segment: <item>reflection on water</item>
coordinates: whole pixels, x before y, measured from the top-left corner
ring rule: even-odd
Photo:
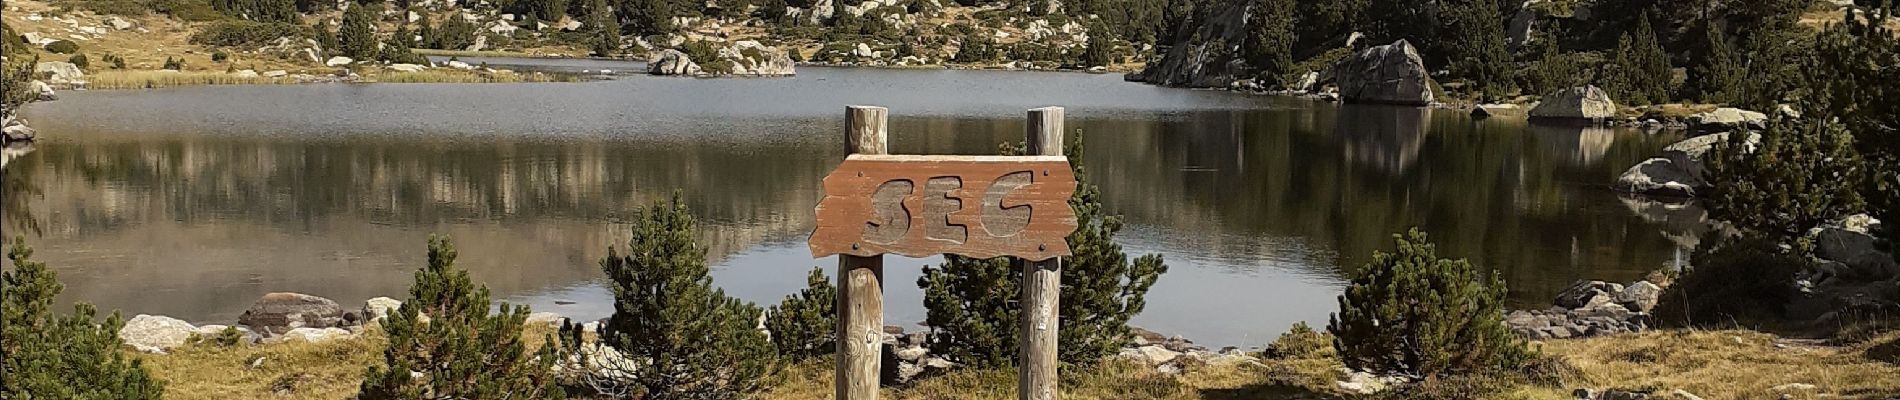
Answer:
[[[1049,104],[1070,105],[1070,126],[1084,131],[1090,177],[1102,185],[1108,206],[1131,222],[1120,240],[1132,252],[1162,252],[1174,269],[1156,287],[1138,324],[1215,345],[1261,345],[1294,321],[1321,321],[1332,311],[1343,273],[1389,245],[1391,234],[1417,224],[1432,232],[1444,254],[1469,258],[1504,275],[1517,301],[1540,304],[1574,278],[1630,279],[1673,261],[1678,245],[1663,234],[1664,223],[1637,216],[1603,186],[1617,173],[1670,141],[1633,132],[1529,127],[1520,121],[1473,121],[1457,113],[1393,107],[1348,107],[1125,84],[1111,76],[950,71],[895,71],[807,68],[796,79],[712,81],[644,78],[552,85],[338,85],[77,93],[26,109],[46,140],[5,167],[5,234],[25,234],[68,285],[64,300],[83,300],[133,313],[167,314],[198,322],[227,322],[265,291],[300,291],[351,302],[403,293],[431,232],[451,235],[464,255],[457,261],[502,298],[580,317],[601,317],[612,310],[595,263],[608,246],[622,242],[631,209],[679,192],[701,217],[717,284],[750,302],[773,302],[798,289],[808,268],[836,261],[809,258],[805,245],[822,178],[843,156],[838,141],[842,104],[890,104],[894,153],[983,154],[1022,136],[1022,109]],[[922,321],[916,267],[936,260],[898,259],[887,270],[887,321]]]

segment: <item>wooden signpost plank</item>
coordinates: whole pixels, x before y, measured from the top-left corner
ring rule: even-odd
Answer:
[[[816,208],[817,226],[809,243],[814,257],[839,255],[836,399],[869,400],[877,398],[881,357],[883,254],[897,254],[918,257],[952,253],[977,258],[1013,257],[1024,271],[1021,368],[1019,379],[1020,400],[1054,400],[1057,396],[1057,353],[1061,257],[1072,255],[1065,239],[1079,224],[1068,201],[1076,189],[1076,178],[1063,152],[1063,108],[1051,107],[1030,110],[1026,133],[1029,156],[996,156],[887,155],[887,110],[881,107],[847,106],[846,147],[850,155],[824,182],[826,195]]]

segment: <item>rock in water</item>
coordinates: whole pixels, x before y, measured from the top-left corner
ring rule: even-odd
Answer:
[[[1698,130],[1709,131],[1728,131],[1746,129],[1764,129],[1767,119],[1767,114],[1733,108],[1723,107],[1712,111],[1691,115],[1690,120],[1694,122]]]
[[[325,66],[341,66],[350,64],[354,62],[353,58],[341,56],[337,56],[329,59],[325,62]]]
[[[1618,177],[1613,186],[1617,190],[1632,193],[1676,197],[1694,197],[1698,191],[1708,187],[1707,182],[1697,175],[1689,172],[1688,168],[1668,158],[1652,158],[1628,169]]]
[[[184,321],[169,317],[140,314],[125,323],[118,333],[122,341],[140,351],[150,353],[162,353],[182,345],[197,331],[196,327]]]
[[[1598,121],[1615,117],[1617,108],[1612,99],[1602,90],[1594,86],[1585,86],[1564,89],[1544,97],[1540,103],[1530,111],[1529,116],[1535,119]]]
[[[296,328],[329,328],[343,325],[343,309],[335,302],[326,298],[296,293],[279,292],[264,295],[239,317],[238,324],[249,328],[266,336],[281,334]]]
[[[36,93],[35,101],[53,101],[58,99],[57,94],[51,85],[43,81],[38,80],[34,80],[30,82],[32,92]]]
[[[0,123],[0,144],[19,142],[31,142],[36,136],[36,131],[28,125],[25,120],[10,115],[5,118],[4,123]]]
[[[700,74],[702,70],[687,54],[674,49],[665,49],[659,51],[656,56],[652,57],[649,63],[649,73],[656,75],[686,75],[690,76]]]
[[[1429,75],[1416,49],[1406,41],[1402,39],[1391,44],[1371,47],[1357,52],[1335,65],[1333,75],[1336,80],[1341,98],[1348,103],[1372,103],[1420,106],[1428,105],[1435,100],[1429,85]]]
[[[732,67],[730,75],[757,76],[788,76],[795,75],[795,64],[785,51],[776,48],[763,45],[756,41],[735,41],[733,45],[720,49],[718,53],[720,58],[731,63]]]

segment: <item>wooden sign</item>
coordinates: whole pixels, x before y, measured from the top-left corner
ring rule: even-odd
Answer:
[[[1066,238],[1078,225],[1068,201],[1076,187],[1076,180],[1065,156],[945,156],[852,154],[823,181],[826,194],[816,208],[817,226],[809,243],[814,257],[840,254],[865,257],[886,254],[920,257],[942,254],[955,254],[978,258],[1009,256],[1035,261],[1071,255]]]

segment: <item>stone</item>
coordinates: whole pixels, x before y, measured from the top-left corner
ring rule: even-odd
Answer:
[[[1611,287],[1608,283],[1601,281],[1580,280],[1575,282],[1557,295],[1554,304],[1560,307],[1571,309],[1583,308],[1599,298],[1608,296]]]
[[[1588,388],[1578,388],[1572,392],[1572,397],[1581,400],[1594,400],[1598,395],[1596,391]]]
[[[234,75],[240,78],[255,78],[260,76],[255,70],[248,69],[237,71]]]
[[[1650,395],[1648,393],[1622,390],[1613,389],[1606,390],[1596,399],[1601,400],[1644,400],[1648,399]]]
[[[329,328],[343,325],[343,310],[337,303],[329,299],[300,293],[279,292],[264,295],[239,317],[238,324],[249,328],[266,336],[271,336],[298,328]]]
[[[1674,197],[1694,197],[1696,193],[1709,187],[1707,182],[1677,162],[1666,158],[1652,158],[1630,168],[1620,175],[1612,185],[1614,189],[1624,192]]]
[[[405,63],[390,64],[387,68],[394,71],[403,72],[419,72],[427,68],[427,67],[421,65]]]
[[[466,63],[458,60],[452,60],[445,63],[447,67],[465,70],[471,70],[475,68],[471,65]]]
[[[379,320],[387,318],[389,314],[394,312],[399,309],[402,304],[400,300],[387,297],[376,297],[366,301],[362,309],[364,315],[371,320]]]
[[[1416,49],[1403,38],[1388,45],[1374,46],[1357,52],[1336,64],[1333,73],[1341,98],[1348,103],[1371,103],[1421,106],[1431,104],[1435,99],[1429,87],[1430,80],[1429,73]]]
[[[1631,311],[1638,312],[1648,312],[1652,310],[1659,300],[1663,289],[1659,286],[1647,281],[1638,281],[1630,285],[1616,295],[1616,303],[1625,307]]]
[[[1682,400],[1702,400],[1704,399],[1690,392],[1680,389],[1675,389],[1671,391],[1672,395]]]
[[[464,50],[469,51],[483,51],[487,46],[487,42],[486,35],[476,35],[475,39],[471,45],[467,46]]]
[[[321,62],[322,60],[319,49],[314,48],[304,48],[299,51],[303,59],[306,59],[313,63]]]
[[[1726,107],[1722,107],[1715,110],[1696,114],[1688,118],[1698,130],[1713,131],[1729,131],[1743,129],[1764,129],[1768,117],[1763,113]]]
[[[567,318],[559,314],[550,312],[535,312],[528,315],[524,325],[544,324],[551,327],[559,327]]]
[[[162,354],[174,348],[184,345],[188,339],[197,333],[197,327],[178,319],[162,316],[140,314],[125,322],[119,333],[121,341],[132,346],[139,351],[149,353]]]
[[[1162,346],[1156,345],[1149,345],[1128,349],[1124,349],[1124,354],[1128,354],[1129,349],[1133,351],[1131,359],[1153,365],[1165,364],[1174,360],[1182,355],[1182,353],[1168,349]]]
[[[734,42],[729,46],[720,49],[717,53],[720,58],[728,62],[731,67],[729,75],[762,77],[767,76],[788,76],[795,75],[795,64],[786,52],[774,47],[766,46],[756,41],[745,40]]]
[[[1869,282],[1889,279],[1900,275],[1900,263],[1896,263],[1894,257],[1882,250],[1877,239],[1865,233],[1844,229],[1838,223],[1816,229],[1811,235],[1816,246],[1815,255],[1820,258],[1841,263],[1846,266],[1844,277],[1862,282]]]
[[[1592,85],[1563,89],[1546,96],[1530,111],[1529,117],[1535,119],[1585,121],[1602,121],[1616,116],[1617,107],[1608,94],[1599,88]]]
[[[69,62],[52,61],[36,63],[34,71],[37,74],[50,74],[48,79],[53,83],[64,84],[62,83],[78,82],[82,80],[84,76],[83,70],[74,64]]]
[[[1514,104],[1480,104],[1472,109],[1471,116],[1475,119],[1483,119],[1493,117],[1499,117],[1516,115],[1521,117],[1523,115],[1520,108]]]
[[[356,61],[349,57],[339,56],[329,58],[323,65],[334,67],[347,65]]]
[[[657,52],[649,63],[649,73],[655,75],[681,75],[694,76],[700,74],[703,70],[687,54],[674,49],[665,49]]]
[[[1338,388],[1349,393],[1363,395],[1370,395],[1383,392],[1394,386],[1405,382],[1404,377],[1390,376],[1381,376],[1361,371],[1355,371],[1347,370],[1345,378],[1335,383]]]
[[[1162,86],[1204,88],[1226,88],[1234,81],[1250,76],[1254,69],[1239,57],[1239,52],[1231,51],[1231,44],[1244,42],[1248,26],[1245,22],[1249,2],[1210,2],[1205,19],[1197,19],[1200,23],[1190,29],[1184,29],[1180,36],[1183,40],[1170,44],[1160,60],[1149,62],[1139,74],[1130,75],[1130,79]]]
[[[133,23],[117,16],[106,18],[105,23],[113,28],[117,30],[126,30],[134,27]]]
[[[262,73],[262,75],[266,77],[275,78],[287,76],[289,72],[282,70],[273,70]]]
[[[1319,71],[1309,71],[1303,74],[1286,89],[1295,91],[1304,92],[1312,90],[1318,84],[1320,77]]]
[[[1785,384],[1779,385],[1770,388],[1770,390],[1778,392],[1809,391],[1815,390],[1819,387],[1815,385],[1806,383],[1789,383]]]
[[[34,140],[37,134],[35,130],[26,124],[26,120],[9,115],[0,127],[0,144],[19,142],[29,142]]]
[[[57,93],[51,85],[41,80],[34,80],[30,82],[32,92],[36,93],[35,101],[53,101],[58,99]]]
[[[304,327],[292,329],[284,333],[280,339],[281,341],[295,340],[299,340],[312,343],[320,343],[335,340],[346,339],[354,336],[350,331],[345,329],[332,327],[326,328],[316,328]]]

